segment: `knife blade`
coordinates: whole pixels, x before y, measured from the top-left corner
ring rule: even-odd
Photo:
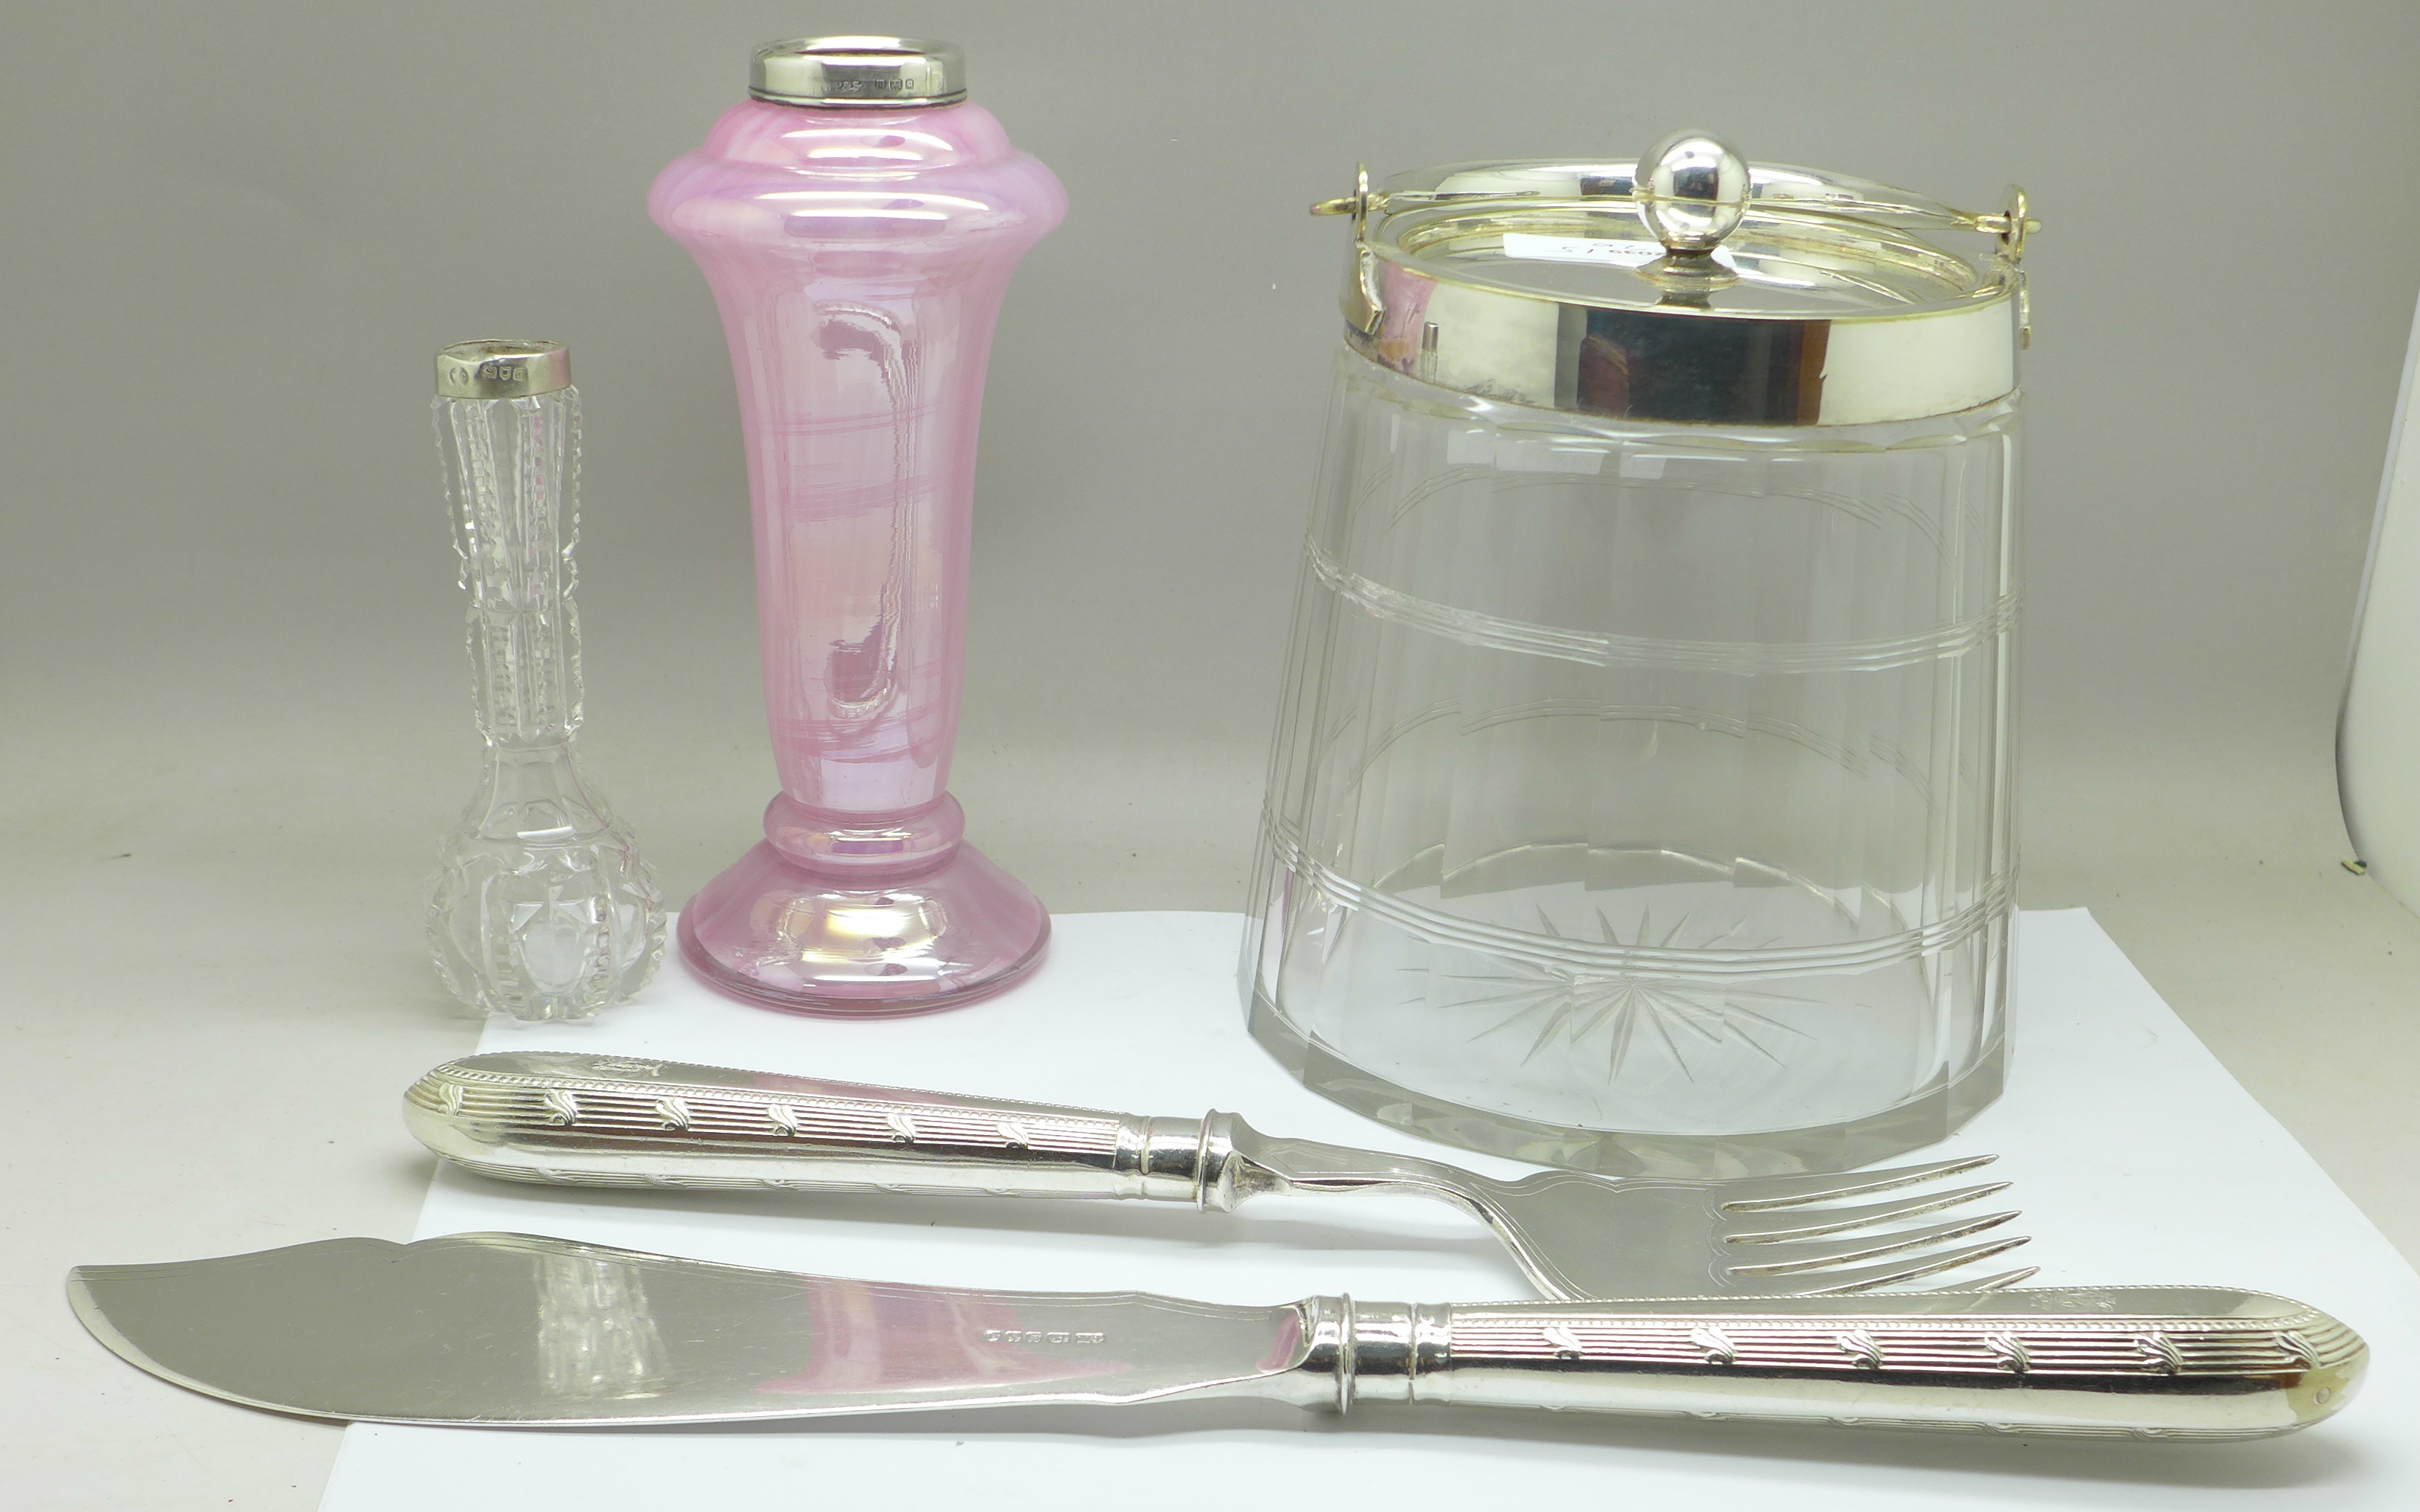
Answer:
[[[795,1274],[520,1234],[488,1233],[415,1242],[340,1239],[240,1256],[162,1264],[75,1267],[67,1286],[75,1313],[100,1341],[135,1365],[180,1385],[255,1408],[337,1419],[475,1427],[679,1424],[1024,1404],[1108,1404],[1247,1396],[1336,1411],[1373,1401],[1795,1420],[1902,1427],[2195,1440],[2246,1439],[2290,1431],[2330,1415],[2350,1400],[2367,1361],[2358,1335],[2315,1307],[2265,1294],[2209,1288],[2077,1288],[1962,1293],[1432,1304],[1317,1297],[1277,1306],[1233,1306],[1146,1294],[978,1290]]]

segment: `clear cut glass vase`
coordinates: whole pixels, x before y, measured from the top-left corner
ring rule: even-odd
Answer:
[[[479,728],[486,743],[486,774],[458,824],[442,841],[439,867],[427,885],[427,933],[434,963],[447,988],[471,1010],[529,1021],[581,1020],[632,995],[650,979],[662,956],[666,920],[660,894],[629,833],[582,774],[573,745],[582,717],[579,625],[575,599],[580,408],[564,347],[550,342],[484,341],[451,346],[438,355],[439,392],[432,408],[467,609]]]

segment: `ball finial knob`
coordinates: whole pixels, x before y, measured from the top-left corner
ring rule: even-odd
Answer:
[[[1725,142],[1703,132],[1682,130],[1664,136],[1637,162],[1634,195],[1646,224],[1671,255],[1710,254],[1741,223],[1752,185],[1747,162]]]

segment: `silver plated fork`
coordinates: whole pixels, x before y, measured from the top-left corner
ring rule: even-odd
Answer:
[[[1272,1193],[1407,1192],[1454,1203],[1488,1226],[1544,1295],[1558,1299],[1722,1293],[1777,1295],[1855,1292],[1931,1277],[2004,1254],[2028,1241],[2001,1232],[2016,1210],[1976,1211],[2009,1183],[1945,1184],[1991,1162],[1989,1154],[1879,1171],[1716,1180],[1617,1179],[1553,1169],[1505,1181],[1436,1161],[1264,1134],[1231,1114],[1159,1119],[617,1057],[536,1052],[470,1057],[433,1068],[406,1092],[405,1118],[415,1135],[436,1152],[487,1177],[570,1185],[1151,1199],[1229,1212],[1247,1198]],[[1960,1289],[2002,1288],[2034,1273],[2032,1267],[1957,1282]]]

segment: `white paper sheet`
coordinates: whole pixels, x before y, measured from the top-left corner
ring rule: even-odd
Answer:
[[[542,1432],[349,1427],[322,1512],[424,1512],[428,1506],[770,1506],[843,1509],[1125,1507],[1143,1512],[1234,1511],[1265,1503],[1483,1512],[1497,1505],[1823,1509],[2327,1507],[2332,1512],[2420,1507],[2420,1277],[2179,1021],[2086,912],[2023,916],[2010,1090],[1937,1154],[1996,1149],[2042,1283],[2208,1282],[2283,1292],[2332,1310],[2369,1338],[2374,1365],[2362,1396],[2336,1419],[2288,1439],[2227,1445],[2038,1443],[1841,1430],[1408,1411],[1352,1422],[1250,1403],[1094,1411],[1009,1411],[721,1429]],[[1139,1289],[1262,1304],[1324,1291],[1423,1302],[1525,1297],[1523,1280],[1475,1223],[1412,1198],[1269,1198],[1227,1216],[1150,1205],[582,1191],[493,1183],[441,1169],[416,1234],[520,1229],[754,1265],[928,1283],[1056,1289]],[[1425,1144],[1330,1105],[1292,1081],[1245,1036],[1235,1000],[1236,915],[1136,913],[1060,917],[1049,960],[1029,982],[991,1002],[922,1019],[870,1023],[784,1016],[718,997],[671,962],[646,995],[591,1026],[489,1027],[480,1046],[623,1053],[1165,1115],[1228,1109],[1272,1132],[1427,1153],[1509,1175],[1519,1166]]]

